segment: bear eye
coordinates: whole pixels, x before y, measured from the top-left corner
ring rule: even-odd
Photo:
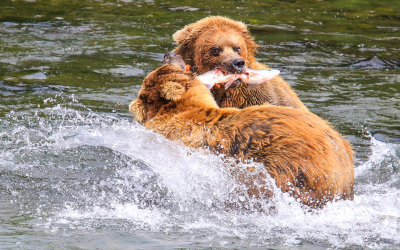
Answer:
[[[215,56],[219,56],[220,52],[221,54],[222,49],[219,47],[212,47],[210,51],[211,55]]]
[[[240,54],[241,50],[242,49],[238,46],[234,46],[236,47],[233,47],[233,50],[239,54]]]

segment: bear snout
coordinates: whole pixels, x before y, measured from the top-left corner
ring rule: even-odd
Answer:
[[[241,58],[235,58],[237,59],[233,59],[230,64],[231,68],[233,69],[234,73],[243,73],[244,71],[245,65],[245,61]]]
[[[241,58],[235,58],[233,59],[224,61],[218,65],[217,63],[217,68],[219,68],[227,73],[231,73],[234,74],[239,73],[237,74],[244,73],[245,69],[245,61]]]

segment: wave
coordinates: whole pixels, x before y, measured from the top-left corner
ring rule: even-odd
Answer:
[[[269,201],[249,201],[251,205],[243,209],[233,209],[226,205],[235,201],[246,199],[244,188],[235,183],[228,173],[233,162],[220,156],[189,149],[177,142],[172,142],[150,131],[133,121],[112,115],[92,112],[75,101],[75,106],[58,104],[54,106],[30,111],[26,114],[9,113],[5,119],[7,129],[0,134],[4,143],[0,150],[2,157],[0,161],[2,186],[8,190],[17,204],[24,204],[38,227],[52,231],[67,231],[82,230],[89,232],[100,228],[177,235],[184,241],[195,235],[199,246],[237,247],[242,246],[295,246],[312,244],[324,247],[361,247],[378,248],[400,246],[400,191],[399,186],[400,145],[378,141],[372,137],[370,144],[372,153],[367,161],[356,167],[355,201],[331,202],[323,209],[311,211],[301,206],[295,199],[280,191],[270,179],[270,184],[275,196]],[[247,164],[236,164],[237,169],[246,169]],[[258,165],[258,171],[264,170]]]

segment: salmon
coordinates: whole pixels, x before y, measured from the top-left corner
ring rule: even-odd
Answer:
[[[270,80],[280,74],[280,71],[275,69],[264,69],[260,70],[247,68],[244,73],[235,74],[229,73],[227,74],[219,69],[212,70],[197,76],[197,79],[207,86],[208,90],[215,86],[225,85],[225,90],[232,86],[237,86],[232,84],[238,80],[246,84],[248,89],[256,88],[257,86]]]

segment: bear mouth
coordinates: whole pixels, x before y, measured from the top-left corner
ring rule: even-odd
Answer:
[[[230,74],[232,74],[230,75],[235,74],[235,75],[244,73],[244,69],[243,72],[239,73],[234,73],[230,71],[229,72],[226,68],[219,66],[214,69],[220,72],[226,76],[226,75]],[[232,88],[233,89],[237,87],[242,84],[242,81],[239,79],[237,79],[233,81],[228,88],[227,88],[224,90]],[[224,89],[223,87],[222,89]],[[225,83],[224,84],[225,86]]]
[[[234,66],[230,63],[220,63],[216,65],[215,69],[221,71],[224,75],[231,74],[240,74],[245,72],[245,67],[239,68]]]

